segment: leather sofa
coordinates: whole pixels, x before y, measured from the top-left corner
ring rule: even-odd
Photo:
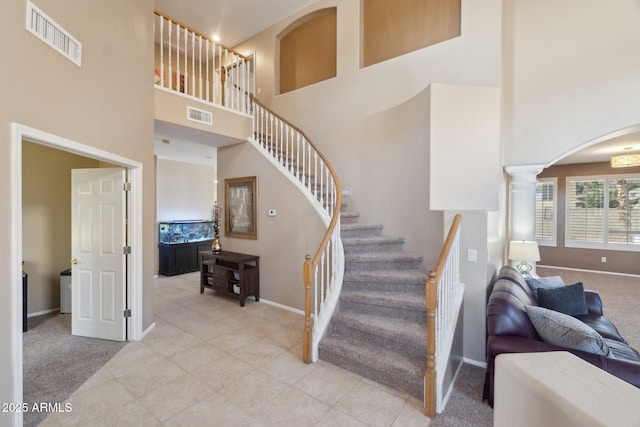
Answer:
[[[487,306],[487,368],[484,385],[483,398],[493,407],[495,358],[502,353],[523,353],[557,351],[568,351],[584,360],[633,385],[640,388],[640,354],[626,342],[612,322],[603,315],[602,302],[598,293],[584,290],[588,314],[574,316],[592,328],[603,338],[610,350],[609,355],[600,355],[551,344],[543,341],[528,316],[526,306],[538,306],[536,294],[518,271],[506,265],[501,269],[493,282]]]

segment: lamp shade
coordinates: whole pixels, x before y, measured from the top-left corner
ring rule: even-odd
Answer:
[[[513,261],[514,260],[525,261],[540,261],[540,257],[538,245],[536,241],[510,241],[509,248],[509,259]]]

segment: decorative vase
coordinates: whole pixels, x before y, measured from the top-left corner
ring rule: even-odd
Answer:
[[[214,235],[214,239],[212,245],[212,252],[218,254],[216,253],[220,253],[222,249],[221,244],[219,239],[219,235],[215,234],[217,235]]]

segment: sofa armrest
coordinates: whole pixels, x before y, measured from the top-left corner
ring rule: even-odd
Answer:
[[[598,292],[586,290],[584,291],[586,303],[590,314],[594,314],[602,316],[603,315],[602,302]]]

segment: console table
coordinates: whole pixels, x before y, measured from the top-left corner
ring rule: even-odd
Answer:
[[[256,301],[259,301],[259,257],[252,255],[226,251],[215,253],[211,251],[202,251],[201,255],[200,270],[201,274],[200,287],[200,293],[202,294],[206,288],[210,289],[230,295],[234,295],[240,299],[240,307],[244,306],[245,299],[249,296],[253,295]]]

